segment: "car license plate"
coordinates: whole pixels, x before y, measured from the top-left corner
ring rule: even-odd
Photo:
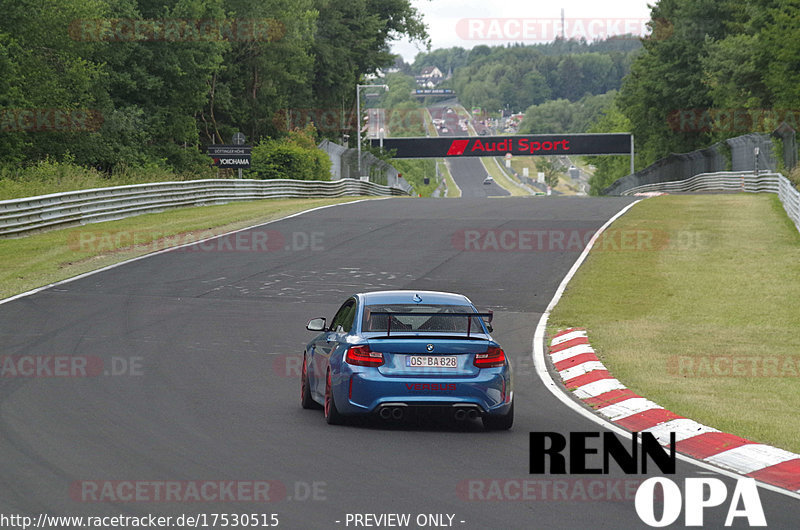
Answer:
[[[406,366],[416,368],[457,368],[458,365],[456,356],[421,356],[413,355],[406,357]]]

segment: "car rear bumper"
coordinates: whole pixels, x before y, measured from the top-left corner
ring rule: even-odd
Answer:
[[[339,411],[345,414],[362,414],[377,413],[383,406],[410,407],[476,408],[479,414],[505,414],[511,405],[512,391],[509,371],[504,368],[483,369],[477,376],[468,378],[409,378],[387,377],[379,374],[376,370],[346,371],[335,385],[334,394]]]

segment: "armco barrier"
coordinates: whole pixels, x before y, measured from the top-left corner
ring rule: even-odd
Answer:
[[[353,179],[344,179],[330,182],[281,179],[271,180],[236,180],[210,179],[206,180],[154,183],[93,189],[0,201],[0,237],[18,237],[36,231],[118,219],[142,214],[159,212],[172,208],[220,204],[229,202],[270,198],[329,198],[364,195],[391,196],[408,195],[404,190]]]
[[[684,180],[647,184],[631,188],[623,192],[622,195],[632,195],[653,192],[681,192],[714,191],[767,192],[777,193],[789,217],[800,232],[800,193],[787,178],[779,174],[773,173],[762,173],[757,176],[753,173],[719,172],[699,174]]]

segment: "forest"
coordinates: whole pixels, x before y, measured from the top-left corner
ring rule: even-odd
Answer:
[[[619,88],[641,43],[638,38],[623,36],[590,43],[583,40],[559,40],[544,44],[493,46],[479,45],[469,50],[457,47],[418,54],[411,69],[419,71],[426,66],[436,66],[443,72],[453,72],[451,85],[459,96],[460,102],[469,108],[478,107],[493,112],[500,109],[516,112],[525,111],[528,107],[552,100],[566,99],[574,102],[586,96],[603,94]]]
[[[652,7],[649,36],[643,39],[643,51],[638,54],[613,101],[590,128],[591,132],[633,132],[636,143],[636,169],[641,169],[672,152],[681,153],[708,146],[718,141],[752,132],[771,133],[783,122],[797,130],[798,126],[800,95],[800,37],[800,10],[800,0],[755,0],[745,3],[728,0],[661,0]],[[600,189],[627,173],[627,159],[598,156],[593,162],[599,167],[591,186],[593,190]]]
[[[327,169],[313,147],[323,137],[341,139],[343,132],[352,132],[356,85],[364,76],[399,63],[391,51],[391,42],[406,36],[426,46],[429,40],[422,15],[406,0],[18,0],[5,3],[0,25],[0,185],[32,167],[67,165],[111,176],[142,167],[149,174],[208,175],[207,144],[229,143],[232,133],[242,131],[263,163],[252,175],[270,178],[287,174],[287,167],[304,167],[306,178],[325,178]],[[650,34],[643,38],[623,36],[592,42],[559,39],[545,44],[460,47],[425,51],[385,80],[393,88],[378,101],[401,112],[426,104],[407,95],[415,85],[412,76],[431,64],[452,75],[439,86],[455,89],[462,104],[491,112],[526,112],[520,132],[632,132],[637,142],[637,170],[672,152],[685,152],[752,131],[770,132],[783,122],[796,129],[800,116],[800,27],[800,0],[660,0],[651,7]],[[628,172],[627,159],[598,156],[592,189],[599,189]]]
[[[0,171],[13,176],[22,168],[46,161],[82,166],[110,174],[135,166],[179,172],[200,172],[210,165],[203,146],[230,142],[232,134],[241,130],[253,144],[284,139],[299,149],[318,140],[316,133],[288,135],[295,125],[286,119],[288,109],[347,110],[355,105],[355,85],[365,73],[394,63],[390,42],[404,36],[427,43],[427,33],[420,15],[407,0],[18,0],[3,3],[0,36]],[[339,137],[342,131],[328,132]]]

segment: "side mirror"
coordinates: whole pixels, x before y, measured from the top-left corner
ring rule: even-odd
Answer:
[[[319,317],[310,320],[307,324],[306,329],[310,331],[315,331],[319,332],[326,331],[326,317]]]

